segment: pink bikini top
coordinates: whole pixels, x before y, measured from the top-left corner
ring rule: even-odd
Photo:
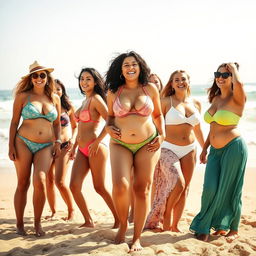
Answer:
[[[91,119],[91,116],[89,110],[90,105],[91,101],[92,97],[89,101],[88,105],[88,109],[80,110],[78,118],[77,116],[75,116],[75,120],[78,122],[85,122],[83,123],[92,122],[97,123],[100,121],[95,121]]]
[[[147,116],[151,115],[152,112],[154,107],[151,99],[144,86],[142,89],[147,97],[146,100],[145,104],[138,110],[135,109],[134,111],[129,111],[122,106],[119,98],[122,92],[123,88],[123,86],[119,88],[117,95],[113,104],[113,111],[116,117],[125,117],[133,114],[143,116]]]

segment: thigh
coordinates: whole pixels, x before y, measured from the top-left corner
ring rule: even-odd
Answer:
[[[68,169],[69,163],[69,157],[68,153],[64,148],[61,152],[61,153],[58,158],[55,159],[55,179],[56,181],[60,181],[64,179],[66,175]]]
[[[128,149],[118,144],[110,143],[110,157],[112,173],[112,177],[113,185],[117,185],[124,181],[130,183],[132,169],[133,163],[133,156],[132,152]]]
[[[107,147],[101,144],[96,155],[92,157],[90,157],[89,162],[90,167],[94,184],[100,185],[104,186],[105,177],[107,160],[108,155],[108,151]]]
[[[182,158],[180,159],[180,163],[181,169],[185,182],[186,185],[190,185],[189,184],[191,180],[196,163],[196,150],[194,150],[190,152]]]
[[[147,145],[145,145],[138,151],[137,152],[134,157],[134,185],[136,186],[145,185],[151,183],[152,183],[153,175],[155,168],[160,156],[160,149],[154,152],[151,152],[147,151]]]
[[[49,171],[53,161],[52,152],[52,146],[48,146],[38,151],[34,154],[33,162],[34,166],[34,174],[38,174],[38,172],[42,172],[46,173]]]
[[[17,158],[14,162],[18,179],[18,183],[19,181],[26,182],[24,181],[29,181],[31,173],[31,168],[33,159],[33,155],[28,148],[24,142],[17,136],[16,135],[15,143]]]
[[[85,157],[78,149],[76,156],[75,160],[74,160],[72,168],[70,184],[81,184],[88,173],[89,171],[89,162],[87,157]]]

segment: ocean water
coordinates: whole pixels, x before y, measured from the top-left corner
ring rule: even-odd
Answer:
[[[0,90],[0,162],[2,166],[6,163],[9,163],[8,154],[8,148],[9,128],[12,115],[13,107],[13,98],[11,90]],[[245,89],[247,96],[247,100],[243,117],[239,124],[239,128],[242,135],[248,145],[256,145],[256,83],[249,84],[245,84]],[[200,101],[202,105],[202,114],[208,109],[209,105],[207,98],[207,89],[211,85],[191,85],[191,92],[192,96]],[[67,88],[67,93],[76,108],[80,106],[83,98],[78,88]],[[207,135],[209,130],[209,125],[202,121],[202,128],[205,135]]]

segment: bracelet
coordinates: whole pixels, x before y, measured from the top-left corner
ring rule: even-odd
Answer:
[[[59,139],[54,141],[56,142],[54,143],[58,143],[62,144],[62,141]]]

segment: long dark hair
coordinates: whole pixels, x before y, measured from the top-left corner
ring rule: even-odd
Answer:
[[[164,97],[170,96],[175,94],[175,90],[173,88],[172,84],[174,76],[178,73],[182,73],[186,74],[187,77],[190,82],[190,77],[186,71],[182,70],[177,70],[175,71],[171,74],[168,82],[164,88],[163,89],[161,93],[161,96]],[[190,89],[190,87],[188,87],[187,90],[187,95],[189,96],[191,94]]]
[[[211,104],[213,100],[217,95],[221,95],[221,91],[217,85],[216,81],[215,77],[212,85],[207,91],[208,95],[208,99]],[[227,64],[228,63],[222,63],[222,64],[218,66],[217,71],[221,68],[223,67],[226,68]],[[234,64],[236,65],[238,71],[239,69],[239,64],[235,62]],[[233,85],[232,83],[232,87],[233,89]]]
[[[148,84],[149,75],[150,73],[150,69],[143,58],[140,55],[133,51],[131,51],[126,53],[122,53],[112,60],[109,68],[106,74],[106,85],[109,90],[114,93],[118,90],[119,87],[125,83],[125,79],[122,74],[122,65],[125,58],[130,57],[134,57],[138,63],[140,68],[139,80],[139,84],[140,83],[144,86]]]
[[[62,90],[62,96],[60,98],[61,102],[61,106],[66,110],[68,111],[70,110],[72,106],[70,102],[69,98],[66,92],[65,86],[64,85],[59,79],[55,79],[54,82],[60,86]]]
[[[94,90],[94,92],[100,95],[106,103],[106,93],[107,89],[106,89],[103,77],[100,74],[96,69],[87,67],[86,68],[82,68],[82,69],[78,77],[79,88],[82,94],[85,95],[85,94],[82,89],[80,85],[80,80],[83,72],[87,72],[91,74],[94,79],[95,83]]]

